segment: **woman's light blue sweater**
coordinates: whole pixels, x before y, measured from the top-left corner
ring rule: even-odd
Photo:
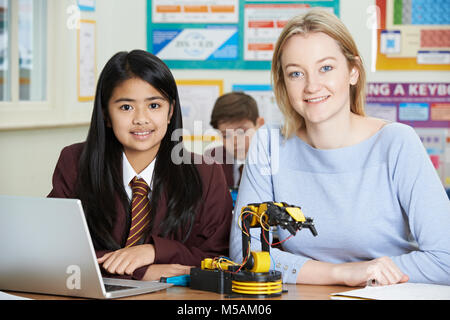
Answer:
[[[418,136],[411,127],[398,123],[389,123],[370,138],[353,146],[328,150],[315,149],[297,137],[284,139],[278,126],[263,126],[255,135],[252,141],[240,187],[232,227],[230,243],[230,255],[233,260],[242,261],[242,237],[238,222],[241,207],[251,203],[269,201],[284,202],[301,207],[304,215],[313,218],[318,234],[315,238],[307,229],[299,231],[296,235],[282,244],[284,251],[275,248],[271,249],[271,269],[282,271],[284,283],[295,283],[299,269],[309,259],[334,263],[340,263],[369,260],[388,255],[402,271],[409,276],[411,282],[433,283],[450,285],[450,202],[434,168]],[[260,229],[252,229],[252,250],[260,251]],[[290,234],[285,230],[278,228],[279,240],[286,239]]]

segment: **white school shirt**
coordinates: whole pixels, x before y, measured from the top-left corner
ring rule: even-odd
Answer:
[[[145,181],[149,186],[151,191],[152,187],[152,179],[154,170],[155,162],[156,157],[141,173],[137,174],[129,162],[124,152],[123,154],[122,160],[123,176],[123,181],[124,187],[129,199],[132,200],[132,191],[129,185],[132,179],[136,176],[145,180]],[[149,199],[152,192],[149,192]]]
[[[235,187],[239,187],[238,181],[239,182],[241,178],[241,174],[239,170],[240,166],[244,164],[245,162],[245,160],[234,159],[235,163],[233,165],[233,179]]]

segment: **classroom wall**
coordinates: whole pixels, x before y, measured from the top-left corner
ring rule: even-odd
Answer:
[[[0,194],[44,196],[51,190],[51,176],[61,149],[66,145],[85,140],[87,133],[92,103],[78,102],[76,90],[76,31],[67,29],[66,25],[68,5],[76,4],[76,0],[50,0],[56,8],[52,11],[57,25],[53,26],[56,48],[52,62],[55,66],[54,80],[50,89],[55,105],[64,106],[64,120],[76,120],[79,125],[61,126],[54,124],[50,127],[0,131]],[[95,12],[82,12],[82,18],[97,20],[97,69],[99,73],[108,59],[118,51],[136,49],[146,49],[146,0],[97,0]],[[374,4],[374,0],[341,0],[340,16],[355,38],[366,66],[368,81],[375,82],[408,82],[412,81],[429,82],[442,82],[450,80],[448,72],[371,72],[372,48],[372,30],[367,27],[369,16],[367,9]],[[176,79],[224,79],[224,92],[229,92],[233,83],[270,84],[270,75],[269,71],[227,70],[172,70]]]
[[[51,180],[52,174],[62,148],[67,145],[85,140],[88,130],[88,125],[92,108],[92,102],[77,102],[77,80],[76,73],[77,49],[76,30],[70,30],[66,27],[66,23],[70,16],[66,11],[69,6],[76,4],[76,0],[47,0],[53,4],[54,10],[50,10],[51,14],[56,15],[56,25],[50,26],[54,31],[56,47],[54,58],[50,60],[54,64],[55,80],[50,89],[50,96],[54,100],[56,112],[64,112],[60,117],[67,123],[79,123],[78,125],[62,126],[52,123],[50,127],[0,131],[0,148],[1,152],[0,163],[0,194],[36,196],[46,196],[51,189]],[[146,0],[96,0],[96,12],[81,12],[81,19],[95,19],[97,23],[97,69],[99,74],[108,59],[118,51],[146,48]]]

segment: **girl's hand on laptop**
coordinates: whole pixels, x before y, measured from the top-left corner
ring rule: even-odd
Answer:
[[[138,268],[143,266],[153,264],[155,257],[155,250],[153,245],[149,244],[144,244],[121,249],[111,252],[107,253],[100,258],[97,259],[98,263],[101,264],[106,271],[112,274],[116,274],[125,275],[123,274],[131,275]]]
[[[142,280],[151,281],[158,280],[162,277],[171,277],[183,275],[190,274],[190,269],[194,266],[189,266],[177,264],[151,264],[148,268]]]

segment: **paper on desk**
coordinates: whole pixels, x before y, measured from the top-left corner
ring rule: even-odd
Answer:
[[[387,300],[450,300],[450,286],[418,283],[404,283],[385,286],[378,286],[372,287],[368,286],[362,289],[351,290],[346,292],[332,293],[331,296],[332,299],[364,299]]]
[[[9,294],[8,294],[4,292],[0,291],[0,300],[32,300],[27,298],[26,298]]]

